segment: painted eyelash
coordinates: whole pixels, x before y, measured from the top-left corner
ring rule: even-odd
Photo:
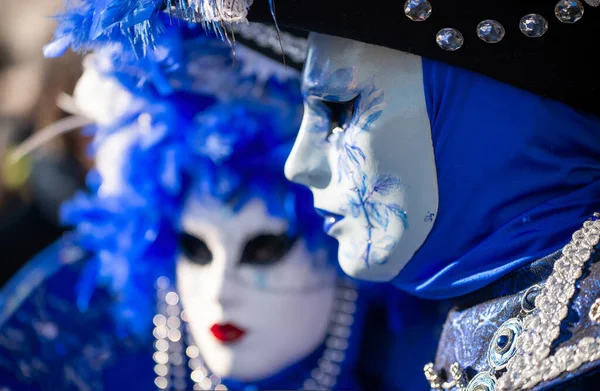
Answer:
[[[265,235],[259,235],[250,240],[246,243],[240,264],[251,264],[257,266],[269,266],[279,262],[291,249],[295,243],[297,238],[286,234],[278,235],[267,234]],[[274,254],[270,254],[270,257],[266,259],[258,259],[254,257],[254,254],[249,254],[250,250],[258,250],[250,248],[259,240],[270,240],[269,246],[269,250],[275,252]],[[264,250],[268,247],[263,244]]]
[[[339,129],[337,133],[344,132],[347,128],[355,114],[356,110],[356,103],[358,96],[348,101],[339,102],[335,101],[329,101],[323,100],[322,102],[329,114],[328,133],[325,139],[327,139]]]
[[[288,253],[297,241],[297,237],[284,234],[280,235],[266,234],[259,234],[247,241],[239,263],[242,264],[250,264],[258,266],[268,266],[278,262]],[[184,232],[179,234],[179,242],[180,250],[187,260],[193,263],[201,265],[207,265],[211,263],[213,259],[213,255],[205,241],[189,233]],[[266,258],[257,257],[260,251],[265,251],[270,252]]]

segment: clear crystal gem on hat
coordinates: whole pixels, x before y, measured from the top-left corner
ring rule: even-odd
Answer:
[[[538,14],[528,14],[523,17],[520,22],[519,26],[522,33],[529,37],[535,38],[540,37],[545,34],[548,29],[548,23],[546,19],[542,16]]]
[[[458,30],[451,28],[444,28],[439,31],[436,36],[436,41],[439,46],[443,49],[449,51],[455,51],[461,48],[464,42],[464,38],[462,34]]]
[[[477,34],[480,39],[487,43],[497,43],[501,41],[504,37],[505,33],[505,29],[499,22],[492,20],[484,20],[478,24],[477,29]]]
[[[566,23],[574,23],[580,20],[583,16],[584,12],[584,8],[582,3],[578,0],[560,0],[555,7],[555,14],[559,21]]]
[[[423,21],[427,19],[431,15],[432,9],[431,3],[427,0],[407,0],[404,5],[404,12],[406,16],[410,19],[414,21]]]

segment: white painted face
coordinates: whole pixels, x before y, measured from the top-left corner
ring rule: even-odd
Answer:
[[[314,195],[315,207],[326,217],[325,231],[339,241],[339,261],[343,270],[352,277],[376,281],[388,281],[396,276],[422,244],[433,226],[438,206],[438,190],[430,126],[425,102],[421,58],[398,51],[341,38],[317,34],[309,36],[309,50],[302,81],[305,106],[303,122],[285,169],[288,179],[309,186]]]
[[[177,284],[183,306],[187,316],[191,332],[209,369],[219,376],[244,381],[258,380],[271,376],[308,355],[322,343],[325,337],[334,299],[335,273],[332,268],[319,265],[307,250],[301,239],[291,243],[286,235],[287,221],[268,216],[264,202],[256,198],[235,213],[229,205],[213,200],[191,195],[185,205],[182,223],[181,250],[177,265]]]

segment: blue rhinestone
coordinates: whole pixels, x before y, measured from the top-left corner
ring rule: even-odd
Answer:
[[[502,335],[498,337],[496,342],[497,346],[501,349],[504,349],[508,343],[509,341],[509,337],[505,335]]]

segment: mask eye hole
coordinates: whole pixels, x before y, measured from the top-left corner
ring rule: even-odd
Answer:
[[[323,102],[329,113],[330,122],[329,123],[329,130],[326,139],[329,139],[333,134],[342,133],[346,130],[354,114],[357,97],[349,101],[342,102],[324,101]]]
[[[266,235],[259,235],[249,240],[245,246],[242,258],[240,263],[249,265],[266,266],[272,265],[282,260],[285,255],[289,252],[296,240],[296,239],[285,234],[279,235],[274,235],[268,234]]]
[[[179,234],[179,238],[178,240],[180,249],[183,254],[190,262],[201,265],[207,265],[212,262],[213,257],[212,253],[204,241],[190,234],[184,232],[184,233]]]

